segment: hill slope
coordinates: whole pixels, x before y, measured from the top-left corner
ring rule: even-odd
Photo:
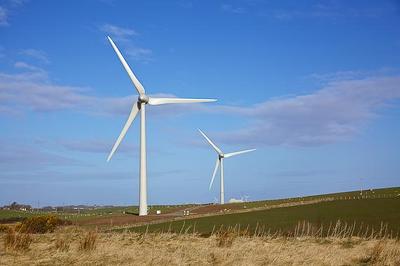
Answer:
[[[216,228],[239,225],[243,228],[249,227],[252,232],[257,228],[263,227],[265,230],[278,231],[292,231],[300,221],[308,221],[316,227],[323,226],[326,230],[333,224],[340,220],[349,224],[356,224],[355,232],[362,226],[364,231],[368,225],[369,229],[379,230],[382,224],[388,224],[388,230],[397,235],[400,231],[400,197],[396,198],[386,198],[351,200],[342,200],[322,202],[313,204],[254,211],[242,213],[236,213],[196,218],[137,227],[129,229],[135,231],[170,231],[180,232],[182,228],[195,227],[196,231],[202,233],[207,234],[212,232]]]

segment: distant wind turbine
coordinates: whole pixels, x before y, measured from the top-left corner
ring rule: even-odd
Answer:
[[[224,169],[223,162],[224,158],[227,158],[241,154],[251,152],[256,150],[257,149],[252,149],[235,152],[224,154],[207,136],[204,132],[199,129],[199,131],[207,141],[214,149],[217,152],[218,156],[212,177],[209,187],[209,189],[211,189],[216,173],[219,167],[220,166],[221,166],[220,171],[220,204],[224,204]]]
[[[107,37],[118,57],[129,76],[139,95],[137,102],[134,102],[131,111],[127,120],[107,159],[109,161],[117,149],[139,111],[141,111],[140,118],[140,164],[139,207],[139,215],[147,215],[147,177],[146,154],[146,136],[145,119],[146,121],[145,107],[147,104],[152,105],[175,104],[200,103],[203,102],[213,102],[217,100],[213,99],[194,99],[172,98],[160,98],[150,97],[145,94],[145,89],[136,77],[115,44],[110,37]]]

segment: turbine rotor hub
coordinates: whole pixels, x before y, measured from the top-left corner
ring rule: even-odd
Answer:
[[[139,95],[138,100],[139,103],[143,103],[147,104],[149,101],[149,97],[146,95]]]
[[[219,159],[220,159],[224,158],[224,154],[219,154]]]

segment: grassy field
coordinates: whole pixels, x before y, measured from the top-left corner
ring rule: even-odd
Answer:
[[[393,231],[394,235],[400,233],[400,197],[396,198],[386,198],[351,200],[342,200],[323,202],[314,204],[264,210],[212,216],[183,220],[130,228],[129,230],[140,232],[148,230],[149,232],[166,231],[180,232],[183,228],[195,228],[197,232],[205,234],[212,232],[215,228],[239,225],[243,228],[249,227],[251,231],[262,227],[266,230],[270,230],[274,231],[279,230],[284,231],[292,229],[297,225],[299,221],[308,221],[316,227],[323,226],[326,231],[331,223],[335,224],[337,220],[351,224],[362,225],[372,227],[378,230],[381,226],[382,222],[388,224],[388,229]]]
[[[393,187],[391,188],[384,188],[363,190],[361,194],[360,190],[355,191],[332,193],[328,194],[314,195],[309,196],[297,197],[282,199],[271,200],[255,201],[242,203],[226,204],[226,207],[229,208],[232,206],[243,208],[253,208],[266,207],[278,204],[296,202],[316,200],[323,200],[328,198],[333,199],[341,200],[350,199],[366,199],[385,198],[389,198],[400,197],[400,187]]]
[[[350,202],[357,205],[356,201],[375,200],[378,205],[380,200],[400,198],[400,186],[393,188],[389,188],[366,190],[360,195],[360,191],[345,192],[292,198],[249,202],[220,205],[214,205],[212,210],[204,205],[203,214],[210,212],[217,213],[222,210],[235,211],[270,207],[282,204],[293,204],[314,201],[319,201],[334,200]],[[296,207],[288,210],[294,210],[292,214],[288,214],[291,220],[285,220],[286,210],[263,211],[261,214],[255,212],[250,218],[245,215],[236,214],[227,218],[219,217],[215,217],[210,220],[203,218],[196,222],[196,227],[200,230],[207,232],[211,229],[204,225],[204,220],[211,223],[213,227],[215,225],[238,223],[249,225],[252,229],[255,223],[260,222],[264,225],[268,225],[273,229],[277,228],[277,224],[283,231],[288,226],[293,225],[297,220],[310,218],[313,223],[328,222],[322,217],[328,217],[330,222],[333,219],[344,219],[343,215],[335,215],[339,213],[335,211],[333,217],[327,216],[323,213],[319,216],[323,218],[314,217],[315,213],[320,213],[319,208],[323,205],[318,205],[314,207],[306,206],[301,207],[300,214],[305,210],[317,208],[317,210],[307,215],[295,215]],[[57,212],[49,212],[0,210],[0,223],[8,219],[13,218],[21,219],[25,217],[37,216],[47,214],[55,214],[61,218],[80,223],[94,222],[99,219],[105,220],[107,219],[115,221],[130,214],[136,214],[139,209],[135,206],[125,206],[121,207],[99,208],[89,210],[73,210]],[[163,214],[176,212],[186,208],[197,206],[193,205],[154,205],[149,207],[149,214],[153,214],[159,209]],[[396,224],[399,222],[390,220],[386,221],[387,215],[382,214],[382,218],[397,230]],[[151,226],[150,230],[166,229],[164,224],[159,226]],[[174,230],[183,225],[179,222],[175,222],[171,225]],[[372,220],[374,219],[374,227],[379,222],[377,216],[372,216]],[[353,205],[346,203],[339,203],[337,204],[345,204],[350,210]],[[385,206],[380,206],[379,209],[385,208]],[[227,219],[233,222],[228,223]],[[142,227],[136,230],[143,230]],[[202,210],[197,209],[198,213]]]
[[[172,265],[370,265],[400,265],[400,205],[399,188],[391,188],[364,192],[361,197],[359,191],[288,199],[228,204],[221,206],[217,213],[198,214],[200,217],[148,225],[134,227],[130,224],[124,227],[107,226],[103,228],[95,226],[84,226],[80,223],[58,227],[54,233],[34,234],[18,231],[16,225],[1,225],[0,236],[0,265]],[[82,211],[78,213],[61,212],[56,215],[76,221],[87,219],[105,219],[120,216],[124,211],[134,213],[138,209],[134,207],[116,207]],[[13,211],[0,211],[0,218],[43,215],[49,213],[36,213]],[[160,210],[173,213],[195,205],[183,205],[179,206],[152,206],[150,213]],[[194,206],[193,212],[211,206]],[[134,215],[125,215],[124,217],[145,218]],[[279,206],[286,203],[286,207]]]

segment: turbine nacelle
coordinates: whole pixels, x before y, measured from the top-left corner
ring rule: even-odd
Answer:
[[[138,96],[138,101],[139,103],[143,103],[145,104],[149,103],[150,98],[146,95],[142,94]]]

